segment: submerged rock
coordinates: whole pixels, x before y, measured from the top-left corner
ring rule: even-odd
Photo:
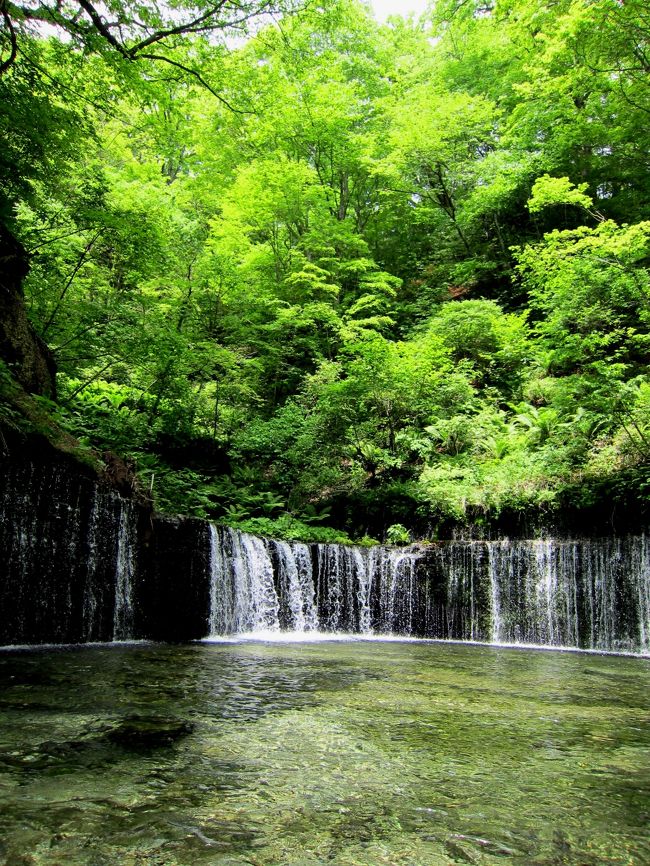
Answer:
[[[176,741],[189,734],[194,730],[194,725],[186,720],[167,717],[135,715],[126,717],[106,735],[109,741],[124,748],[139,749],[148,749],[172,745]]]

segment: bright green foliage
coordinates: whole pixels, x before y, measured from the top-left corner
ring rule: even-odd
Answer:
[[[529,246],[518,254],[519,270],[530,293],[531,306],[543,316],[535,327],[544,347],[548,347],[548,364],[551,371],[567,374],[590,369],[597,371],[605,361],[609,373],[617,370],[620,376],[639,373],[644,369],[650,346],[648,332],[650,321],[650,283],[648,271],[643,266],[650,256],[650,221],[620,228],[610,220],[593,229],[583,227],[573,231],[553,232],[546,235],[542,243]]]
[[[528,208],[531,213],[538,213],[546,207],[557,205],[575,205],[581,207],[588,212],[594,201],[584,193],[589,184],[584,183],[575,188],[567,177],[555,178],[546,174],[536,180],[532,188],[532,195],[528,202]]]
[[[255,35],[230,50],[216,37],[232,24],[237,4],[180,4],[172,18],[208,13],[209,39],[200,26],[142,41],[172,27],[163,8],[112,3],[109,37],[85,10],[78,28],[68,5],[58,11],[57,27],[73,37],[68,41],[38,35],[19,6],[9,5],[19,52],[11,59],[12,32],[5,22],[0,51],[9,64],[0,78],[0,219],[17,234],[32,255],[25,295],[33,323],[59,363],[60,416],[83,443],[129,456],[161,509],[226,521],[260,533],[327,541],[371,536],[399,544],[446,522],[490,519],[507,510],[551,509],[568,496],[587,502],[604,477],[636,485],[650,458],[648,354],[650,347],[648,181],[647,17],[641,0],[565,0],[549,7],[532,0],[499,0],[490,8],[474,2],[438,2],[427,26],[397,19],[381,28],[357,0],[328,0],[274,22],[253,20],[263,3],[238,4]]]
[[[529,338],[526,312],[505,314],[494,301],[482,300],[468,300],[444,305],[430,321],[429,333],[438,336],[451,351],[453,359],[459,362],[465,360],[471,363],[476,382],[484,386],[493,386],[498,388],[504,398],[516,394],[533,351]]]
[[[386,532],[386,540],[391,544],[401,545],[408,544],[411,540],[409,530],[401,524],[394,524],[389,526]]]

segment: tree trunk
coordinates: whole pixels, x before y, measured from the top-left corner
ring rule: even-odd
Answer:
[[[26,391],[56,399],[56,365],[52,354],[46,344],[36,333],[28,318],[23,295],[22,284],[29,270],[29,258],[23,246],[4,225],[0,224],[0,357],[9,367],[14,377]]]

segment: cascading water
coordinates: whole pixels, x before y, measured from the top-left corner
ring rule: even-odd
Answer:
[[[357,548],[331,544],[315,545],[316,578],[319,620],[322,630],[345,632],[368,632],[370,628],[370,590],[367,563],[367,551]]]
[[[279,618],[280,604],[274,583],[274,573],[267,542],[260,538],[224,527],[210,525],[210,559],[211,587],[210,634],[227,634],[263,630],[276,630],[280,628]]]
[[[209,629],[211,636],[284,629],[301,634],[316,631],[369,634],[373,632],[404,634],[412,634],[415,600],[415,563],[417,555],[408,551],[382,548],[367,549],[332,544],[310,545],[257,538],[230,528],[210,526],[210,568],[211,580]]]
[[[580,623],[584,620],[578,588],[580,582],[581,556],[589,542],[559,542],[549,539],[520,542],[490,542],[488,546],[489,576],[493,608],[492,613],[492,641],[497,642],[521,642],[546,645],[578,646],[581,642]],[[613,642],[613,634],[610,628],[606,633],[608,642]],[[588,642],[593,648],[597,645],[593,634]]]
[[[650,652],[650,547],[643,536],[623,539],[456,541],[400,549],[377,546],[370,549],[330,544],[310,545],[260,539],[232,529],[211,527],[211,602],[210,631],[212,635],[268,630],[422,636],[433,638]]]
[[[415,576],[416,563],[418,555],[408,550],[377,547],[370,550],[365,563],[366,572],[364,581],[368,594],[376,600],[371,612],[369,624],[373,630],[381,633],[411,635],[415,630],[414,616],[417,602]]]
[[[290,544],[283,541],[267,541],[272,557],[277,564],[277,571],[280,607],[285,613],[281,625],[295,632],[314,631],[318,626],[318,616],[316,608],[311,555],[308,545],[297,543]]]
[[[257,538],[226,527],[210,527],[211,607],[209,621],[210,635],[222,635],[252,631],[285,629],[299,633],[319,630],[346,633],[412,634],[416,605],[415,566],[419,554],[407,550],[380,548],[367,549],[333,544],[309,545]]]
[[[648,592],[650,585],[650,556],[644,536],[623,538],[570,541],[539,540],[524,542],[492,542],[494,567],[490,575],[499,598],[498,631],[492,636],[498,641],[586,647],[611,650],[648,650]]]
[[[4,461],[0,499],[0,644],[126,640],[134,637],[173,640],[265,631],[352,633],[559,646],[650,653],[650,545],[644,536],[565,540],[555,539],[439,542],[405,548],[304,544],[266,539],[196,520],[157,518],[62,460],[55,462]]]
[[[87,533],[87,563],[83,611],[83,634],[93,636],[95,632],[98,618],[98,601],[94,589],[94,578],[98,561],[98,550],[100,546],[100,537],[102,526],[100,503],[95,496],[91,505],[90,509]]]
[[[428,636],[482,640],[500,643],[577,647],[593,649],[647,652],[650,648],[650,550],[643,535],[621,538],[562,540],[551,539],[456,542],[436,545],[428,569],[437,573],[446,590],[440,593],[436,616],[427,631]]]
[[[68,463],[36,463],[16,461],[4,466],[3,483],[0,487],[0,553],[2,564],[0,575],[0,643],[70,642],[124,640],[133,636],[133,592],[137,543],[137,513],[132,503],[100,484],[89,475],[72,471]]]
[[[647,577],[650,570],[650,552],[644,535],[639,539],[639,543],[632,547],[632,566],[631,570],[633,574],[646,574],[646,579],[635,580],[638,603],[639,647],[642,651],[650,652],[650,581]]]
[[[126,640],[133,636],[134,620],[133,597],[133,582],[135,571],[135,555],[137,542],[136,529],[136,523],[133,517],[133,506],[129,503],[121,503],[117,535],[117,546],[115,560],[116,565],[115,580],[115,599],[113,629],[113,641]]]

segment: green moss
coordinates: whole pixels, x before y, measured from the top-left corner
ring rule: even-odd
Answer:
[[[55,451],[71,457],[84,466],[96,472],[101,472],[103,464],[98,455],[71,435],[61,424],[58,417],[60,410],[59,406],[46,398],[26,393],[14,379],[7,364],[0,360],[0,429],[4,440],[16,438],[23,440],[33,438],[40,441],[40,448],[44,441]]]

